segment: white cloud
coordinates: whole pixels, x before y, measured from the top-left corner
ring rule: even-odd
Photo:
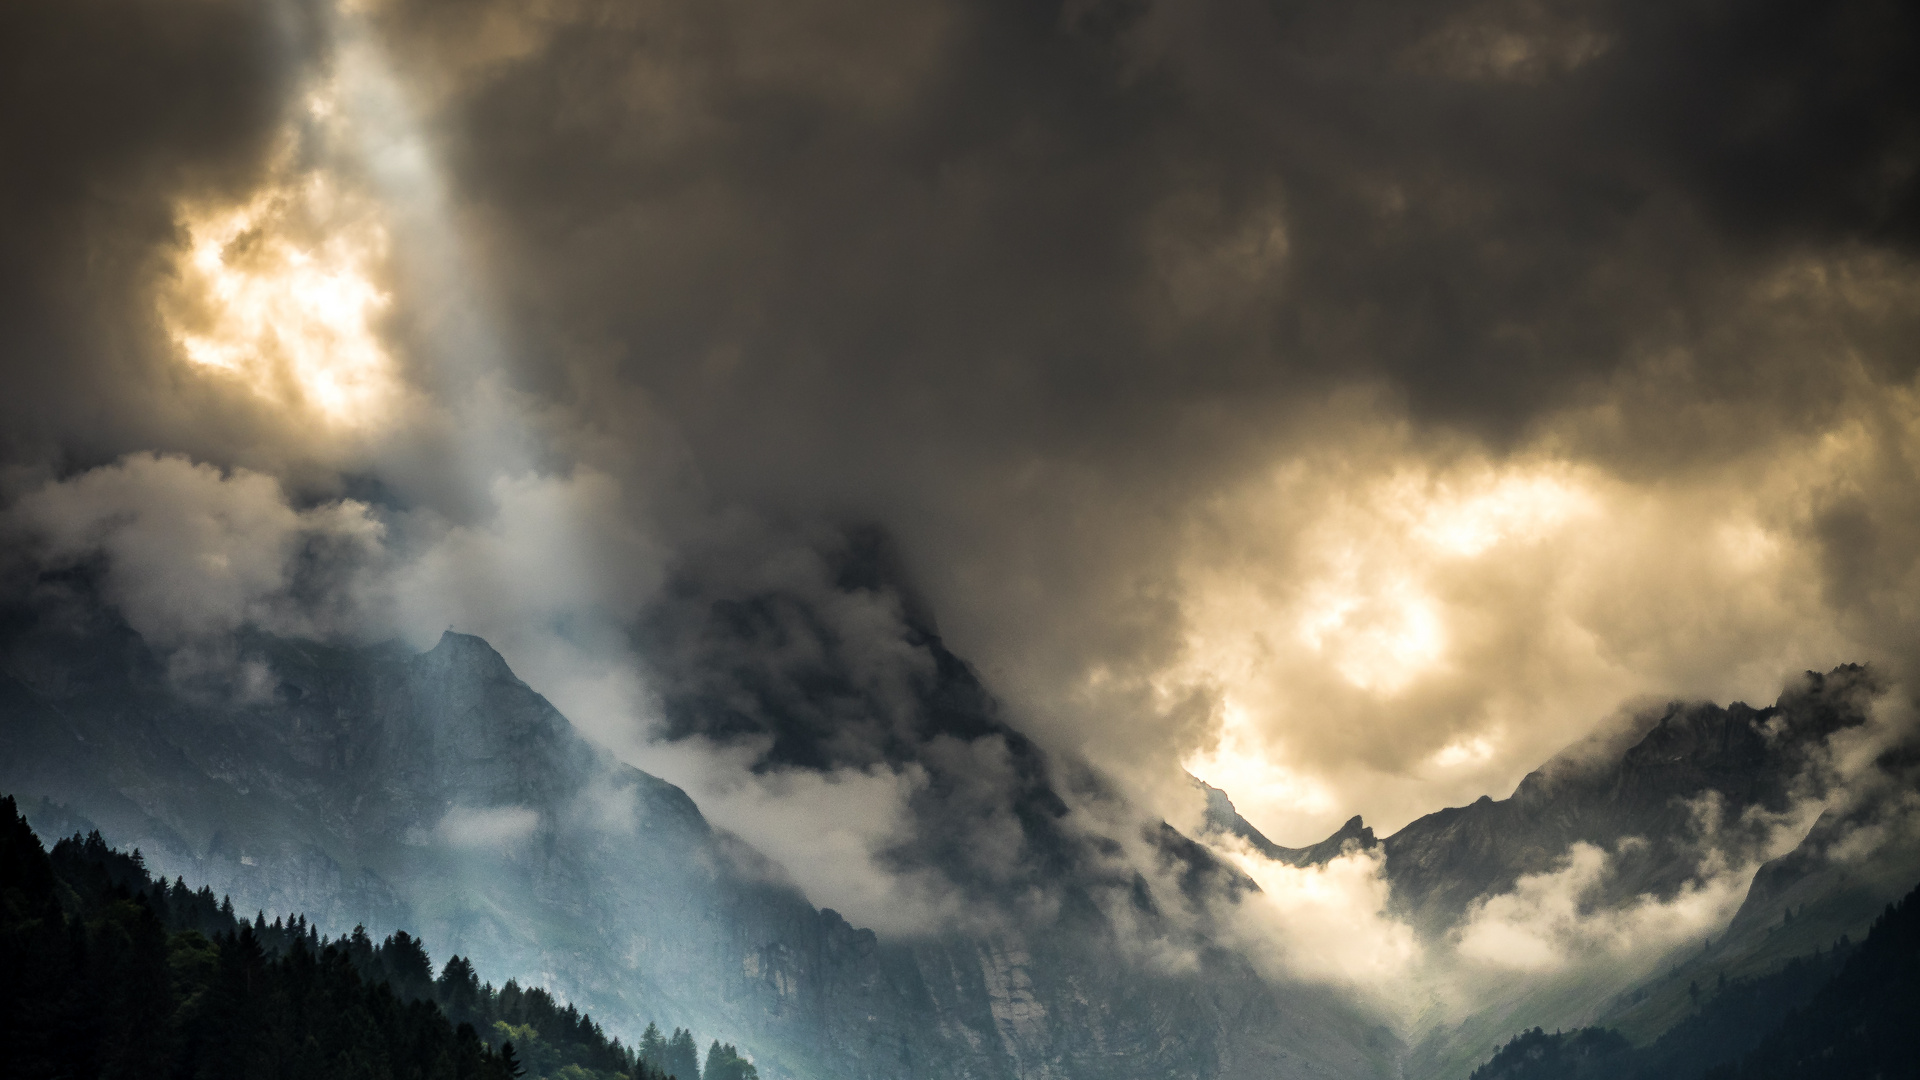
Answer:
[[[540,814],[531,807],[507,805],[481,808],[456,806],[449,809],[433,829],[435,837],[452,846],[471,849],[504,849],[531,836],[540,824]]]
[[[1255,881],[1261,892],[1242,896],[1227,915],[1226,931],[1275,977],[1308,980],[1358,990],[1382,1005],[1400,999],[1425,953],[1411,927],[1388,914],[1389,891],[1383,851],[1353,848],[1320,866],[1296,867],[1270,860],[1232,838],[1216,838],[1216,850]]]
[[[138,453],[63,481],[50,482],[18,499],[6,514],[11,527],[24,532],[46,566],[72,565],[102,559],[106,596],[142,636],[162,648],[206,641],[248,625],[283,633],[322,634],[347,629],[360,618],[367,598],[363,577],[380,565],[385,530],[364,505],[347,499],[300,511],[291,506],[275,478],[239,468],[228,473],[180,457]],[[303,575],[330,575],[305,600],[294,597],[293,588]]]
[[[745,767],[763,747],[743,744],[720,747],[697,739],[649,748],[643,766],[688,790],[711,822],[738,835],[777,863],[815,906],[834,909],[853,924],[891,935],[921,935],[952,927],[966,916],[958,896],[933,873],[889,865],[884,852],[911,837],[908,800],[927,785],[927,774],[915,764],[896,770],[881,767],[820,772],[787,769],[754,774]]]
[[[1477,900],[1457,936],[1456,951],[1462,959],[1500,969],[1539,973],[1554,972],[1593,960],[1653,962],[1676,946],[1716,933],[1736,913],[1758,864],[1732,868],[1710,859],[1702,875],[1685,883],[1672,898],[1641,895],[1621,905],[1593,904],[1613,872],[1614,856],[1598,846],[1576,842],[1551,871],[1522,876],[1511,891]]]

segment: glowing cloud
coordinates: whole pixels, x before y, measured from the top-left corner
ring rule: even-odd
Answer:
[[[182,206],[178,218],[187,241],[176,262],[176,284],[160,305],[163,321],[185,360],[197,368],[235,379],[261,398],[283,408],[303,410],[336,427],[370,427],[385,418],[398,385],[394,361],[379,334],[378,322],[392,304],[391,294],[378,283],[389,252],[389,235],[376,206],[322,167],[299,167],[299,130],[291,130],[272,173],[275,178],[240,205]],[[309,99],[306,121],[323,127],[342,122],[330,95],[318,94]]]
[[[1444,656],[1446,637],[1434,600],[1412,580],[1397,576],[1378,582],[1361,580],[1362,568],[1351,565],[1352,559],[1340,559],[1345,565],[1329,579],[1315,584],[1298,626],[1300,639],[1317,654],[1328,656],[1336,670],[1355,687],[1389,695],[1403,688],[1417,676],[1440,663]]]
[[[1254,958],[1274,964],[1274,973],[1349,986],[1382,998],[1398,997],[1424,957],[1413,929],[1387,914],[1389,888],[1384,873],[1384,856],[1378,851],[1353,850],[1320,866],[1294,867],[1265,858],[1239,844],[1217,849],[1257,883],[1261,890],[1240,902],[1238,930]]]
[[[1539,541],[1575,518],[1598,511],[1598,501],[1562,469],[1543,468],[1508,472],[1490,472],[1457,484],[1430,484],[1410,475],[1387,482],[1380,497],[1394,515],[1410,523],[1409,535],[1441,554],[1465,557],[1479,556],[1502,542]]]
[[[1236,799],[1265,811],[1290,810],[1311,814],[1324,812],[1332,806],[1330,796],[1319,784],[1272,761],[1256,727],[1244,709],[1229,701],[1223,705],[1220,733],[1213,745],[1193,753],[1182,762],[1187,773],[1231,793]]]
[[[1495,748],[1493,743],[1485,737],[1475,737],[1469,740],[1450,743],[1435,754],[1430,760],[1437,767],[1448,768],[1486,761],[1493,755]]]

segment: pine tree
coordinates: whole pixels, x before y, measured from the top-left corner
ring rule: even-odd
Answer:
[[[638,1054],[641,1062],[657,1070],[665,1068],[665,1055],[667,1043],[656,1024],[649,1022],[639,1041]]]
[[[663,1065],[665,1072],[678,1080],[701,1080],[698,1049],[692,1031],[676,1028],[667,1045]]]
[[[434,983],[430,959],[422,944],[402,929],[386,938],[379,950],[380,965],[389,983],[403,1000],[426,999],[433,996]]]
[[[502,1068],[506,1076],[510,1078],[517,1078],[525,1075],[525,1069],[518,1061],[514,1047],[511,1041],[506,1041],[502,1043],[499,1055]]]
[[[741,1057],[734,1044],[723,1044],[716,1040],[710,1045],[702,1080],[758,1080],[757,1070],[752,1063]]]
[[[476,1009],[481,997],[479,977],[470,961],[455,954],[448,960],[436,984],[435,997],[451,1019],[457,1022],[477,1020]]]

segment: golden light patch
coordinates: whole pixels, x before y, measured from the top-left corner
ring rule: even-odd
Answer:
[[[1456,741],[1445,746],[1430,759],[1433,764],[1441,768],[1450,768],[1481,763],[1491,758],[1496,747],[1484,736],[1476,736],[1464,741]]]
[[[1355,492],[1334,499],[1297,538],[1288,582],[1257,605],[1261,618],[1291,624],[1294,639],[1355,688],[1389,697],[1446,664],[1450,634],[1447,606],[1435,590],[1454,567],[1518,545],[1537,543],[1599,509],[1597,499],[1570,473],[1553,467],[1482,468],[1439,476],[1416,469],[1391,473]]]
[[[335,427],[367,427],[385,418],[397,387],[395,364],[378,331],[378,324],[393,298],[378,282],[389,252],[388,234],[375,205],[350,191],[322,168],[293,169],[291,145],[272,181],[242,204],[182,206],[177,218],[187,241],[177,260],[175,285],[160,303],[163,322],[185,360],[200,369],[239,381],[262,399],[282,408],[308,413]],[[333,112],[330,100],[316,96],[308,109],[313,119],[325,122]]]
[[[1191,754],[1181,763],[1188,773],[1227,792],[1257,812],[1281,810],[1309,815],[1324,813],[1332,807],[1330,794],[1323,786],[1271,760],[1259,730],[1245,710],[1229,700],[1222,705],[1221,727],[1216,742]]]
[[[1504,462],[1473,458],[1436,469],[1391,453],[1372,463],[1291,459],[1211,505],[1183,574],[1184,656],[1157,684],[1171,700],[1199,689],[1222,702],[1215,730],[1182,761],[1187,771],[1229,791],[1251,821],[1297,839],[1334,817],[1326,759],[1371,739],[1397,743],[1405,774],[1475,777],[1511,748],[1502,733],[1524,703],[1480,709],[1469,718],[1456,713],[1428,746],[1409,742],[1408,719],[1436,707],[1451,710],[1460,683],[1483,668],[1490,653],[1511,654],[1510,625],[1535,616],[1541,586],[1611,516],[1607,478],[1550,460]],[[1553,623],[1538,641],[1580,653],[1580,633]]]
[[[1435,491],[1425,490],[1427,485],[1405,480],[1390,485],[1387,500],[1399,504],[1400,513],[1412,522],[1411,535],[1416,539],[1444,554],[1472,557],[1506,541],[1526,542],[1542,538],[1574,517],[1596,511],[1596,499],[1562,471],[1550,470],[1484,474],[1464,484]]]
[[[1297,622],[1298,638],[1317,654],[1327,655],[1336,671],[1357,688],[1387,694],[1395,693],[1444,657],[1446,638],[1435,600],[1415,581],[1406,577],[1376,578],[1352,557],[1335,560],[1341,565],[1331,575],[1313,584]]]

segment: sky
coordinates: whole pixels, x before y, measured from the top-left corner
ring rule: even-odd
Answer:
[[[1222,787],[1278,843],[1310,844],[1358,812],[1380,831],[1512,786],[1558,749],[1673,698],[1770,702],[1797,672],[1862,661],[1911,686],[1920,629],[1920,15],[1891,0],[1455,2],[652,0],[29,0],[0,10],[0,494],[8,540],[0,587],[24,597],[50,569],[92,567],[108,602],[188,680],[223,677],[236,630],[430,645],[447,626],[484,635],[594,738],[692,790],[709,813],[778,856],[827,836],[855,860],[889,843],[919,776],[852,755],[822,773],[771,775],[717,736],[663,741],[660,615],[771,589],[803,598],[876,702],[929,662],[911,630],[932,624],[1002,704],[1006,721],[1060,760],[1084,762],[1170,821],[1197,813],[1186,771]],[[887,536],[897,574],[884,589],[850,586],[833,567],[863,529]],[[812,880],[810,896],[872,885]]]

